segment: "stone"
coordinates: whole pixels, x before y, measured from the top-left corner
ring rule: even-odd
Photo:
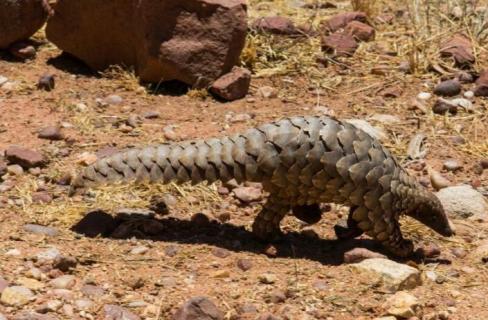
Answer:
[[[412,289],[422,284],[420,271],[410,266],[382,258],[370,258],[357,263],[349,265],[352,269],[368,277],[369,280],[374,283],[380,283],[388,290],[394,292],[402,290]]]
[[[247,271],[251,269],[253,266],[252,261],[248,259],[238,259],[236,263],[237,267],[243,271]]]
[[[268,99],[275,98],[278,96],[277,90],[274,88],[270,86],[263,86],[259,88],[258,88],[257,92],[260,97]]]
[[[441,114],[442,115],[448,113],[453,114],[457,114],[458,106],[451,101],[442,98],[438,98],[432,108],[433,112],[437,114]]]
[[[124,101],[124,100],[121,96],[114,94],[112,94],[108,96],[104,99],[104,102],[110,105],[119,105],[123,103]]]
[[[9,0],[9,1],[0,1],[0,30],[3,30],[0,34],[0,49],[5,49],[15,42],[27,39],[42,27],[45,22],[47,17],[47,13],[43,6],[43,0]]]
[[[261,200],[263,196],[262,189],[254,187],[242,187],[234,188],[233,192],[236,198],[245,203],[256,202],[254,201],[259,201]]]
[[[271,292],[269,296],[269,301],[276,304],[285,302],[287,297],[286,298],[286,294],[283,291],[279,290],[275,290]]]
[[[238,67],[234,67],[230,72],[224,75],[215,81],[210,88],[210,91],[217,96],[227,101],[231,101],[243,98],[248,93],[251,80],[251,72],[244,68]]]
[[[334,32],[340,29],[345,27],[351,22],[356,20],[357,21],[365,23],[367,22],[367,17],[366,13],[357,11],[358,12],[348,12],[342,13],[335,15],[329,19],[325,22],[325,28],[331,32]]]
[[[396,98],[400,97],[403,93],[403,89],[401,87],[397,86],[390,86],[381,90],[379,94],[384,97],[387,98]]]
[[[52,237],[56,236],[60,233],[59,232],[56,228],[47,226],[43,226],[35,224],[25,224],[23,227],[24,231],[35,234],[39,234],[43,235],[52,236]]]
[[[473,53],[473,48],[471,42],[469,38],[461,34],[455,34],[445,42],[441,46],[440,53],[442,57],[448,57],[452,58],[458,66],[469,66],[475,62],[475,57]]]
[[[57,140],[63,140],[65,135],[61,132],[61,128],[58,126],[49,126],[43,128],[39,130],[38,134],[38,138],[56,141]]]
[[[44,262],[53,262],[57,257],[61,256],[61,252],[56,248],[54,247],[50,247],[52,248],[47,249],[36,254],[35,258],[39,261]]]
[[[0,75],[0,87],[9,81],[9,79],[7,77]]]
[[[436,193],[444,208],[448,215],[452,218],[457,218],[464,219],[468,218],[479,219],[488,219],[488,204],[483,195],[469,185],[458,185],[445,188]]]
[[[105,316],[104,320],[138,320],[142,319],[139,316],[124,308],[116,305],[112,305],[106,304],[103,308]]]
[[[21,176],[24,172],[23,168],[19,165],[15,164],[16,165],[11,165],[7,167],[7,172],[12,175],[17,176]]]
[[[467,99],[463,98],[458,98],[451,100],[451,103],[463,109],[467,112],[473,112],[474,110],[473,103]]]
[[[53,263],[52,264],[53,268],[57,269],[63,272],[68,272],[77,267],[78,262],[76,258],[69,256],[62,255],[58,255],[53,259]]]
[[[348,34],[352,36],[359,41],[363,41],[367,42],[375,39],[375,29],[372,27],[366,24],[359,21],[354,20],[347,24],[345,31]]]
[[[451,182],[440,173],[434,170],[431,170],[430,173],[430,181],[435,190],[439,190],[447,187],[451,185]]]
[[[463,96],[467,99],[473,99],[474,97],[474,92],[470,90],[469,90],[465,92],[464,92]]]
[[[39,191],[41,192],[36,192],[31,195],[31,196],[33,203],[48,203],[52,202],[53,198],[51,194],[49,192],[45,191]]]
[[[386,256],[382,254],[375,252],[369,250],[365,248],[355,248],[353,249],[348,251],[344,253],[344,262],[347,263],[357,263],[362,261],[366,259],[375,258],[386,258]]]
[[[263,284],[273,284],[275,283],[277,279],[276,275],[269,273],[265,273],[258,276],[258,278],[259,282]]]
[[[76,278],[72,275],[62,275],[50,281],[50,285],[54,288],[59,289],[71,289],[76,283]]]
[[[454,80],[449,80],[443,81],[436,85],[434,89],[434,94],[438,95],[439,96],[453,96],[458,95],[461,91],[461,83],[456,79],[452,79]]]
[[[421,92],[417,95],[417,99],[422,100],[420,101],[425,101],[429,100],[432,96],[429,92]]]
[[[87,299],[78,299],[74,301],[74,305],[75,305],[77,309],[85,311],[89,311],[93,308],[94,304],[95,303],[91,300]]]
[[[16,282],[20,285],[34,291],[38,291],[44,288],[45,286],[45,284],[38,280],[30,278],[26,278],[22,277],[23,278],[19,278]]]
[[[476,81],[476,87],[474,91],[474,96],[479,96],[488,97],[488,69],[486,69],[481,72],[479,77]]]
[[[419,313],[421,309],[420,304],[417,298],[411,294],[407,292],[403,291],[399,291],[387,299],[384,305],[384,307],[389,315],[401,318],[409,318],[413,317]]]
[[[212,249],[212,254],[217,257],[221,258],[225,258],[231,255],[231,252],[228,250],[222,248],[216,247]]]
[[[11,286],[4,289],[0,297],[0,302],[5,305],[12,306],[20,306],[25,305],[32,301],[35,297],[34,293],[29,289],[25,287],[21,286]]]
[[[177,310],[172,319],[175,320],[223,320],[224,316],[223,312],[218,309],[217,307],[209,298],[201,296],[197,296],[192,298],[187,301]]]
[[[451,171],[453,172],[458,170],[462,168],[462,166],[457,160],[453,159],[448,159],[443,162],[443,168],[447,170],[447,171]]]
[[[253,29],[259,32],[276,34],[287,35],[297,34],[297,29],[294,24],[292,20],[286,17],[278,16],[270,16],[268,17],[262,17],[255,20],[252,24],[252,29]]]
[[[71,54],[85,62],[92,69],[103,70],[111,65],[118,64],[134,67],[135,72],[142,81],[158,83],[162,80],[177,80],[195,87],[205,87],[230,70],[238,63],[240,54],[244,46],[247,29],[246,3],[241,0],[133,0],[120,2],[90,0],[86,1],[61,0],[56,3],[55,13],[49,20],[46,30],[47,38],[62,50]]]
[[[35,58],[37,54],[35,47],[26,42],[22,41],[18,41],[20,42],[16,42],[9,47],[9,50],[10,54],[17,58],[21,60],[30,60]]]
[[[351,35],[343,33],[334,33],[327,36],[322,37],[321,41],[321,45],[322,51],[335,56],[352,56],[355,52],[359,46],[355,39]]]
[[[98,286],[88,284],[81,286],[80,292],[84,295],[91,298],[98,298],[104,295],[105,294],[105,290],[102,288]]]
[[[36,151],[19,146],[9,146],[5,152],[5,156],[7,160],[10,164],[17,164],[21,166],[25,169],[27,169],[44,165],[46,161],[42,154]]]
[[[135,255],[142,255],[148,252],[149,250],[149,248],[145,246],[138,246],[131,249],[130,254]]]
[[[37,85],[38,90],[51,91],[55,88],[55,78],[53,74],[43,74],[39,79]]]
[[[161,115],[160,112],[156,111],[148,111],[146,112],[145,112],[141,115],[146,119],[155,119],[160,118]]]

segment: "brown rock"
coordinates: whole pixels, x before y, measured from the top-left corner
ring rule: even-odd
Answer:
[[[386,98],[396,98],[400,97],[403,93],[403,89],[401,87],[397,86],[392,86],[386,88],[380,92],[381,95]]]
[[[283,320],[282,318],[274,315],[270,313],[265,313],[261,315],[256,319],[259,320]]]
[[[221,98],[226,100],[231,101],[243,98],[248,92],[251,80],[251,72],[244,68],[238,67],[234,67],[231,72],[224,75],[215,81],[212,85],[210,89],[211,92]]]
[[[434,94],[441,96],[453,96],[458,95],[461,91],[461,83],[456,79],[452,80],[448,80],[440,82],[434,89]]]
[[[178,80],[196,87],[204,87],[232,69],[237,63],[244,44],[247,29],[245,1],[239,0],[130,0],[121,2],[90,0],[81,1],[73,0],[61,0],[56,3],[55,15],[49,19],[46,31],[48,39],[61,49],[79,58],[93,69],[102,70],[113,64],[122,64],[135,67],[136,73],[142,81],[157,82],[163,80]]]
[[[362,12],[347,12],[345,13],[341,13],[334,16],[325,22],[325,26],[328,31],[334,32],[342,28],[346,27],[346,25],[352,21],[357,20],[355,21],[365,22],[367,21],[367,17],[366,13]]]
[[[212,254],[217,257],[221,258],[225,258],[229,256],[231,254],[230,251],[222,248],[215,247],[212,251]]]
[[[437,114],[444,114],[448,112],[451,114],[457,114],[457,109],[458,109],[457,105],[454,104],[447,100],[440,98],[435,102],[435,103],[432,108],[433,112]]]
[[[32,194],[32,201],[35,203],[50,203],[53,199],[52,195],[45,191],[39,191],[41,192],[36,192]]]
[[[470,65],[474,63],[475,59],[472,46],[470,39],[461,34],[455,34],[442,45],[440,50],[441,56],[448,57],[452,57],[456,63],[456,64],[461,66],[466,65]]]
[[[64,139],[64,135],[61,131],[60,127],[56,126],[49,126],[41,129],[38,133],[38,138],[42,139],[53,140],[62,140]]]
[[[488,169],[488,159],[484,159],[480,161],[480,164],[483,169]]]
[[[253,265],[252,264],[251,260],[247,259],[238,259],[236,265],[237,263],[238,268],[244,271],[246,271],[252,268]]]
[[[224,315],[215,305],[211,300],[206,297],[193,297],[183,304],[177,311],[174,315],[172,319],[175,320],[220,320],[224,319]]]
[[[19,146],[11,146],[6,150],[5,154],[7,161],[11,164],[18,164],[25,169],[45,165],[45,159],[42,154],[36,151]]]
[[[54,89],[55,87],[55,82],[54,75],[52,74],[43,74],[39,79],[37,84],[37,88],[41,90],[50,91]]]
[[[358,48],[358,44],[354,38],[350,35],[342,33],[334,33],[328,36],[322,37],[322,51],[332,54],[336,56],[352,56]]]
[[[43,0],[9,0],[9,1],[0,1],[0,49],[4,49],[8,47],[13,43],[18,41],[27,39],[42,27],[47,17],[47,14],[42,5]]]
[[[252,187],[238,187],[233,190],[233,192],[236,198],[245,203],[248,203],[261,200],[263,196],[262,191],[260,188]]]
[[[347,263],[355,263],[360,262],[366,259],[373,258],[385,258],[387,257],[379,253],[371,251],[365,248],[355,248],[353,249],[348,251],[344,253],[344,262]]]
[[[423,257],[431,258],[436,257],[437,257],[440,255],[441,251],[440,247],[434,243],[430,243],[426,245],[420,248],[419,247],[419,251]]]
[[[276,34],[288,35],[297,33],[297,29],[294,25],[291,19],[286,17],[276,16],[272,16],[268,17],[263,17],[259,18],[253,22],[252,27],[255,30],[259,32],[264,32]]]
[[[12,44],[9,48],[9,50],[10,54],[19,59],[23,60],[34,59],[36,56],[36,50],[33,46],[26,42],[22,41]]]
[[[483,70],[480,75],[476,82],[476,87],[474,92],[475,96],[482,96],[487,97],[488,95],[488,69]]]
[[[352,36],[356,39],[360,41],[369,41],[374,40],[375,34],[375,29],[372,27],[366,24],[355,20],[346,25],[345,31],[346,33]]]

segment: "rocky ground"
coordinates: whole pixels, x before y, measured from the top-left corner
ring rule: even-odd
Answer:
[[[28,59],[22,61],[5,51],[0,53],[0,319],[413,319],[488,319],[488,137],[488,71],[486,40],[477,28],[487,3],[478,2],[476,11],[469,13],[455,2],[439,7],[412,0],[406,7],[394,1],[380,1],[378,6],[357,2],[255,1],[249,1],[249,23],[253,28],[241,57],[242,65],[252,71],[250,91],[243,98],[227,103],[203,90],[189,90],[177,84],[141,85],[130,70],[114,67],[96,74],[46,41],[42,30],[34,36],[33,50],[27,50]],[[337,241],[332,227],[346,215],[348,209],[334,205],[323,205],[323,220],[312,226],[288,216],[283,224],[285,239],[271,246],[256,241],[248,230],[264,196],[259,184],[198,186],[121,185],[92,190],[86,196],[67,197],[70,174],[94,160],[121,149],[153,143],[224,135],[286,116],[309,114],[334,116],[355,121],[377,135],[420,182],[435,191],[448,209],[457,234],[445,239],[408,218],[403,221],[403,231],[420,249],[414,257],[404,260],[389,256],[366,236],[350,241]],[[357,9],[366,13],[334,16]],[[455,36],[460,31],[470,32],[468,37]]]

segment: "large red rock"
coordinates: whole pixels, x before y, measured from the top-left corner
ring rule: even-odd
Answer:
[[[46,31],[48,39],[65,51],[77,57],[96,70],[102,70],[113,64],[122,64],[133,67],[141,80],[151,82],[177,80],[199,87],[207,86],[220,76],[230,71],[237,62],[244,45],[247,28],[247,14],[244,0],[127,0],[111,1],[89,0],[57,0],[54,16],[49,19]]]
[[[344,33],[337,32],[327,36],[322,37],[321,41],[322,51],[337,56],[352,56],[357,49],[359,45],[351,35]]]
[[[11,44],[18,41],[27,39],[42,27],[47,17],[47,13],[43,6],[43,0],[2,0],[0,3],[0,49],[8,48]]]
[[[473,47],[470,39],[462,34],[455,34],[444,43],[442,45],[440,50],[441,56],[446,57],[452,57],[456,63],[456,64],[461,66],[474,64],[475,60],[475,57],[473,53]]]
[[[365,23],[367,22],[367,15],[363,12],[355,11],[353,12],[346,12],[335,15],[326,21],[324,23],[325,27],[328,31],[333,32],[345,27],[352,21],[359,21]]]

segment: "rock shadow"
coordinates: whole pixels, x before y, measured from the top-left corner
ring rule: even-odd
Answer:
[[[94,77],[100,77],[99,74],[89,68],[83,61],[72,55],[68,53],[63,51],[62,53],[55,57],[48,59],[47,64],[52,66],[59,70],[72,74],[76,75],[80,75]]]

